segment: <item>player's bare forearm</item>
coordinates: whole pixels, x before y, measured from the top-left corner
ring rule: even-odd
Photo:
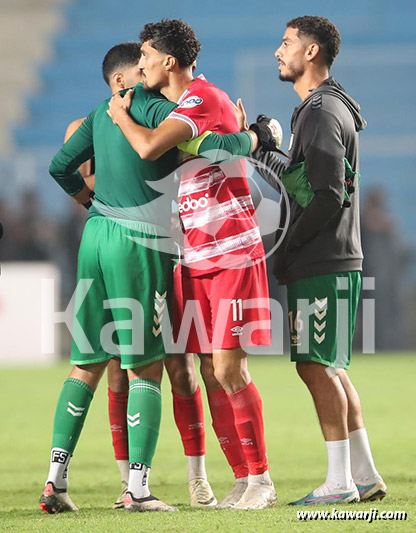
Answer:
[[[113,122],[118,125],[134,150],[139,154],[142,159],[154,161],[162,155],[182,142],[191,137],[191,129],[186,123],[178,120],[171,119],[167,119],[157,128],[153,130],[141,126],[134,121],[127,111],[119,111],[114,115]]]
[[[157,128],[153,129],[146,128],[136,123],[129,113],[133,91],[129,90],[125,95],[124,98],[119,94],[114,95],[109,103],[109,108],[107,112],[115,124],[119,126],[124,135],[131,145],[134,150],[139,154],[142,159],[153,161],[182,142],[191,138],[192,134],[191,127],[186,123],[180,120],[174,119],[165,119]]]
[[[72,196],[77,203],[84,205],[89,203],[91,199],[92,192],[90,188],[86,185],[85,185],[83,189],[79,192]]]
[[[87,187],[92,191],[94,191],[95,187],[95,174],[89,174],[91,175],[84,176],[84,181]]]
[[[134,121],[129,114],[128,110],[122,107],[116,107],[114,104],[115,101],[113,96],[110,102],[108,111],[107,112],[111,118],[114,124],[118,126],[135,151],[144,159],[147,152],[148,137],[149,138],[152,131],[141,126]]]
[[[149,159],[153,154],[152,130],[142,127],[133,120],[129,113],[134,92],[130,89],[123,97],[119,94],[115,94],[111,99],[109,103],[108,114],[111,118],[114,124],[118,126],[132,147],[139,155],[143,159]]]
[[[258,138],[255,132],[251,130],[248,130],[247,133],[250,134],[252,141],[252,147],[251,151],[253,152],[254,151],[258,148]]]

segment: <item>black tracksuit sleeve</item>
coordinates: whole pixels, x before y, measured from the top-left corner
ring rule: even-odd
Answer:
[[[286,167],[286,163],[278,157],[276,153],[267,151],[260,147],[258,147],[252,154],[252,158],[256,160],[258,163],[256,170],[260,175],[269,185],[280,193],[281,191],[280,177],[283,171]]]
[[[302,246],[315,237],[342,208],[344,197],[345,167],[344,161],[345,151],[342,139],[342,126],[336,115],[321,108],[304,110],[311,115],[304,122],[304,128],[302,132],[302,146],[308,179],[315,195],[312,200],[289,231],[286,243],[286,249],[291,250]]]

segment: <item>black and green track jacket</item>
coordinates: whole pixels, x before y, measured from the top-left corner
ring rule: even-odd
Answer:
[[[355,189],[350,198],[351,207],[343,207],[345,184],[345,157],[350,164],[353,171],[358,172],[358,132],[366,127],[366,122],[360,114],[360,107],[345,91],[335,79],[330,77],[311,93],[294,111],[291,122],[291,137],[289,149],[289,161],[285,164],[274,152],[267,152],[260,148],[253,153],[253,157],[271,169],[277,176],[281,177],[282,171],[304,161],[308,179],[314,194],[307,208],[302,208],[293,198],[289,198],[290,214],[282,208],[282,216],[289,216],[289,225],[288,230],[281,244],[275,253],[274,274],[280,284],[286,284],[304,278],[331,273],[361,270],[363,257],[361,246],[359,214],[359,198],[358,183],[354,183]],[[280,186],[269,172],[260,170],[262,177],[278,190]]]

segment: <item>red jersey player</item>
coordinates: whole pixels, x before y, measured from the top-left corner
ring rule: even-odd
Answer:
[[[182,268],[182,280],[185,306],[187,301],[199,301],[207,334],[204,340],[195,335],[190,336],[186,350],[197,353],[211,353],[215,350],[240,348],[240,346],[270,344],[270,335],[267,323],[268,311],[262,308],[243,309],[245,300],[257,298],[268,298],[268,292],[263,245],[247,180],[244,160],[224,162],[220,165],[212,165],[202,159],[190,159],[182,165],[178,201],[178,209],[184,233]],[[191,127],[194,138],[209,130],[224,134],[238,131],[237,119],[228,95],[200,76],[191,83],[178,102],[178,108],[171,113],[169,118],[183,121]],[[267,328],[247,331],[256,320],[262,320]]]
[[[255,218],[243,162],[228,162],[214,166],[200,159],[186,162],[182,168],[178,207],[184,232],[183,274],[182,278],[184,307],[187,301],[196,301],[200,308],[207,335],[202,339],[193,333],[188,340],[187,350],[201,354],[201,371],[207,390],[214,428],[236,477],[236,485],[219,506],[239,509],[263,509],[276,503],[276,493],[269,474],[264,435],[261,397],[248,372],[246,354],[240,342],[243,337],[246,344],[269,344],[268,311],[262,301],[259,306],[251,308],[249,300],[268,297],[263,245]],[[143,70],[145,88],[159,90],[165,97],[180,104],[157,129],[149,130],[136,124],[128,114],[130,95],[113,97],[109,109],[109,114],[142,158],[153,160],[181,142],[197,137],[207,131],[230,133],[238,131],[233,105],[225,93],[202,78],[193,79],[192,66],[201,47],[191,27],[181,20],[163,20],[155,24],[147,24],[140,36],[143,43],[140,66]],[[261,322],[267,328],[250,331],[250,323]]]

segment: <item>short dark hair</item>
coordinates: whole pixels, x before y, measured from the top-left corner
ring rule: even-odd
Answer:
[[[118,44],[111,48],[105,55],[102,65],[102,73],[105,81],[109,86],[111,76],[116,70],[136,65],[141,57],[141,42],[131,41]]]
[[[174,56],[178,61],[179,67],[189,67],[196,59],[201,48],[201,46],[192,27],[187,23],[178,19],[163,19],[159,22],[146,24],[139,37],[142,42],[151,41],[151,46],[161,52]]]
[[[339,51],[341,44],[341,37],[339,32],[335,25],[327,18],[316,16],[301,16],[290,20],[286,25],[288,27],[297,29],[300,35],[314,37],[322,50],[325,63],[329,68],[333,63],[335,58]]]

